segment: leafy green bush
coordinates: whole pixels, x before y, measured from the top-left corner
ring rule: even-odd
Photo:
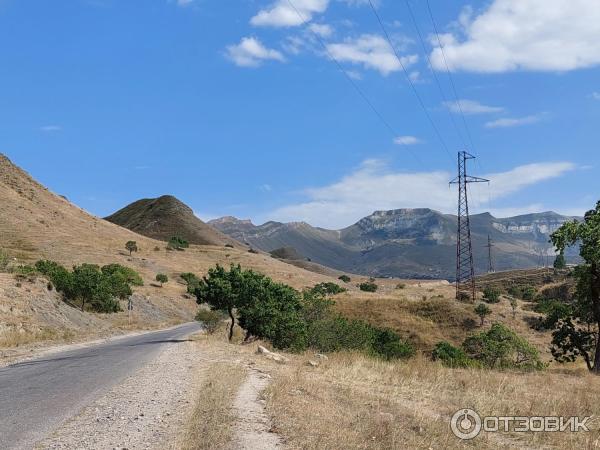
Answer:
[[[143,280],[139,274],[134,270],[128,267],[123,266],[119,264],[110,264],[102,267],[101,270],[105,275],[109,276],[113,276],[118,274],[124,277],[128,284],[135,286],[144,286]]]
[[[225,317],[221,312],[210,310],[204,309],[200,309],[195,316],[195,320],[202,323],[208,334],[214,334],[218,329],[220,325],[223,321]]]
[[[474,312],[480,317],[481,321],[481,326],[485,325],[484,324],[485,317],[491,314],[491,310],[486,304],[482,303],[480,303],[475,307]]]
[[[32,281],[35,281],[35,276],[39,273],[34,266],[26,265],[20,265],[11,268],[11,272],[15,275],[15,278],[19,279],[23,279],[28,278]]]
[[[444,366],[454,368],[461,368],[472,367],[476,365],[475,361],[468,357],[463,349],[455,347],[446,341],[437,343],[432,353],[432,359],[435,361],[440,361]]]
[[[186,239],[176,236],[170,238],[168,242],[168,248],[182,251],[183,250],[187,248],[189,248],[189,243]]]
[[[513,369],[538,370],[543,369],[544,365],[540,360],[538,351],[523,338],[519,336],[514,332],[501,324],[494,324],[489,331],[484,332],[468,337],[463,344],[463,349],[468,357],[480,362],[485,367],[490,368]]]
[[[519,286],[510,286],[507,291],[509,295],[516,298],[521,299],[523,298],[523,291],[521,287]]]
[[[333,295],[345,292],[348,290],[343,288],[336,284],[332,282],[325,282],[316,285],[310,290],[314,293],[324,295]]]
[[[338,279],[346,283],[350,283],[351,282],[351,278],[347,275],[341,275]]]
[[[374,282],[370,281],[362,283],[358,286],[361,291],[374,293],[378,290],[378,286]]]
[[[489,286],[484,289],[484,301],[487,303],[499,303],[500,301],[500,291],[493,287]]]

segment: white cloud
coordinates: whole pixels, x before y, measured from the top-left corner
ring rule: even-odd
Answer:
[[[378,71],[385,76],[402,69],[400,64],[387,40],[378,35],[368,34],[364,34],[359,37],[354,39],[346,39],[344,42],[328,44],[327,48],[330,54],[339,61],[362,65],[366,68],[373,69]],[[417,55],[401,56],[402,64],[406,67],[414,64],[419,60]]]
[[[185,7],[190,5],[195,1],[193,0],[177,0],[177,5],[180,6]]]
[[[57,125],[48,125],[40,127],[40,130],[44,132],[57,132],[62,131],[62,127]]]
[[[260,186],[259,185],[259,190],[263,192],[271,192],[272,190],[272,186],[269,184],[264,184]]]
[[[330,228],[339,228],[347,226],[377,210],[387,210],[401,208],[420,208],[427,207],[447,213],[455,213],[456,192],[448,188],[448,181],[453,178],[452,174],[442,171],[409,173],[392,171],[386,164],[378,160],[365,160],[358,169],[331,185],[308,189],[304,192],[307,197],[306,202],[285,206],[273,212],[266,218],[281,221],[305,221],[314,225]],[[492,199],[504,198],[534,184],[560,176],[576,168],[574,164],[566,162],[556,163],[536,163],[517,167],[507,172],[490,174],[484,176],[492,181],[490,195]],[[474,211],[487,205],[478,199],[488,199],[488,188],[474,183],[471,190],[471,203]]]
[[[258,67],[266,60],[273,60],[282,62],[286,60],[279,51],[265,47],[257,38],[251,37],[244,37],[239,44],[228,46],[226,54],[229,59],[239,66],[244,67]]]
[[[600,92],[593,92],[591,95],[592,98],[596,100],[599,100],[600,102]]]
[[[486,128],[503,128],[514,127],[532,124],[536,123],[543,119],[541,115],[531,115],[526,117],[516,118],[503,118],[496,120],[488,122],[485,125]]]
[[[414,145],[418,144],[422,142],[421,140],[414,136],[399,136],[394,139],[394,143],[397,145],[403,145],[401,146],[410,145]]]
[[[458,113],[471,114],[479,114],[496,113],[503,112],[504,108],[500,107],[484,105],[476,101],[463,99],[456,102],[452,102],[448,101],[443,103],[448,109],[454,113]]]
[[[313,23],[308,26],[308,29],[312,32],[320,37],[325,38],[330,37],[334,32],[334,28],[331,26],[327,24],[319,24]]]
[[[329,4],[329,0],[293,0],[292,4],[287,0],[278,0],[267,8],[259,11],[250,21],[252,25],[257,26],[288,27],[298,26],[310,21],[314,15],[325,12]]]
[[[567,71],[600,65],[600,25],[600,0],[495,0],[479,15],[474,17],[470,14],[463,14],[459,20],[462,31],[441,36],[447,60],[451,70],[458,70],[495,73],[520,70],[555,71]],[[445,64],[441,50],[437,45],[437,40],[432,38],[432,42],[435,47],[431,55],[432,66],[439,70],[445,70]]]

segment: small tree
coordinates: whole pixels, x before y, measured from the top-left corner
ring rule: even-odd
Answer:
[[[513,319],[516,317],[517,301],[517,299],[513,297],[511,297],[510,300],[510,305],[512,309]]]
[[[477,306],[476,306],[474,310],[476,314],[480,317],[481,321],[481,326],[485,325],[484,324],[485,317],[486,317],[491,314],[491,310],[485,303],[481,303]]]
[[[129,251],[131,257],[132,253],[133,252],[137,252],[138,250],[137,244],[136,241],[129,241],[125,244],[125,248]]]
[[[168,245],[169,248],[179,250],[181,251],[189,247],[189,243],[186,239],[176,236],[174,236],[169,240]]]
[[[378,290],[378,286],[373,281],[369,281],[369,282],[360,283],[359,288],[361,291],[374,293]]]
[[[566,267],[566,260],[564,254],[564,252],[560,252],[556,257],[554,263],[554,268],[558,270],[565,269]]]
[[[351,278],[347,275],[341,275],[338,279],[346,283],[350,283],[351,282]]]
[[[160,283],[161,287],[163,287],[163,284],[168,282],[169,280],[167,275],[165,274],[160,273],[156,275],[156,281]]]

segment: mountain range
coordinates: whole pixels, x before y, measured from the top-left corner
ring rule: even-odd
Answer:
[[[207,223],[240,242],[268,252],[282,248],[293,248],[300,254],[314,262],[340,270],[371,276],[431,279],[454,279],[455,273],[457,217],[428,209],[398,209],[389,211],[377,211],[346,228],[339,230],[330,230],[314,227],[304,222],[281,223],[269,222],[258,226],[247,220],[241,220],[234,217],[224,217]],[[488,213],[473,215],[471,221],[475,269],[478,274],[487,272],[489,267],[488,236],[492,239],[492,261],[495,270],[504,270],[535,267],[553,262],[554,254],[549,238],[551,233],[567,221],[577,219],[552,212],[544,212],[505,218],[497,218]],[[576,257],[576,249],[566,255],[568,260],[573,261]]]

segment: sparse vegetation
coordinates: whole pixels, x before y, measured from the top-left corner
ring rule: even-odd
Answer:
[[[517,300],[516,298],[512,297],[510,297],[509,300],[512,311],[513,319],[516,317],[516,310],[518,305]]]
[[[444,366],[452,368],[462,368],[473,367],[477,364],[470,358],[469,358],[463,349],[456,347],[445,341],[442,341],[436,345],[432,353],[432,359],[435,361],[440,361]]]
[[[132,252],[136,252],[138,251],[137,242],[135,241],[128,241],[125,245],[126,250],[128,250],[131,257],[132,253]]]
[[[401,290],[405,289],[406,288],[406,284],[404,283],[399,283],[396,285],[396,289]]]
[[[165,282],[166,284],[169,280],[168,276],[165,274],[160,273],[156,275],[155,280],[160,283],[160,285],[162,288]]]
[[[342,281],[345,283],[349,283],[351,282],[351,278],[347,275],[342,275],[338,278],[341,282]]]
[[[369,281],[367,282],[362,283],[359,285],[359,289],[364,292],[368,292],[373,293],[377,291],[378,290],[378,286],[373,281]]]
[[[8,254],[4,249],[0,248],[0,272],[6,272],[8,268],[8,266],[10,262],[10,258]]]

